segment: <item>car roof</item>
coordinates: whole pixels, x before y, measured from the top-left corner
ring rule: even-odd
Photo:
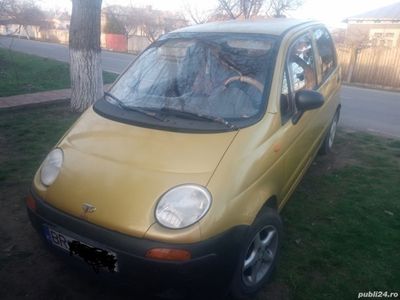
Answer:
[[[291,29],[307,24],[319,24],[311,20],[304,20],[281,18],[269,18],[271,19],[259,20],[234,20],[228,21],[214,22],[203,24],[191,26],[179,29],[173,33],[187,32],[228,33],[254,33],[276,35],[281,35]]]

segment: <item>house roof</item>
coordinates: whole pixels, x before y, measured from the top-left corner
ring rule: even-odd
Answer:
[[[182,28],[173,32],[209,32],[216,33],[214,32],[231,33],[259,33],[264,34],[279,35],[288,30],[295,27],[302,25],[309,24],[313,24],[312,22],[305,20],[301,20],[281,18],[271,18],[271,19],[248,21],[239,21],[235,20],[229,21],[214,22]]]
[[[363,13],[353,16],[349,17],[345,20],[346,22],[350,20],[400,20],[400,2],[396,3]]]

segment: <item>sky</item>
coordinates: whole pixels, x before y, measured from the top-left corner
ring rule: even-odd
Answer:
[[[323,22],[330,26],[338,26],[340,22],[347,17],[354,15],[394,3],[399,2],[399,0],[304,0],[304,5],[297,10],[289,13],[290,17],[309,19],[315,19]],[[215,6],[216,0],[103,0],[103,6],[114,4],[127,5],[131,3],[135,6],[142,6],[150,5],[155,9],[184,12],[185,3],[195,8],[199,12],[210,10]],[[38,0],[43,8],[48,9],[63,9],[71,10],[71,0]]]

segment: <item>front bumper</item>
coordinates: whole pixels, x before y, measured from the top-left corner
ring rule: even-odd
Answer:
[[[46,203],[33,193],[33,197],[36,203],[36,210],[28,209],[28,214],[32,224],[42,238],[47,241],[44,236],[44,226],[50,226],[59,232],[78,240],[93,245],[100,245],[116,253],[118,258],[118,271],[117,276],[121,276],[141,280],[167,284],[169,286],[195,285],[200,283],[203,285],[208,283],[212,286],[228,283],[235,271],[244,239],[248,229],[245,225],[237,226],[215,237],[197,243],[185,244],[174,244],[154,241],[130,236],[95,225],[64,213]],[[184,249],[191,252],[192,258],[186,261],[165,261],[146,258],[145,255],[148,250],[154,248],[169,248]],[[58,249],[68,258],[68,253],[47,242],[53,248]]]

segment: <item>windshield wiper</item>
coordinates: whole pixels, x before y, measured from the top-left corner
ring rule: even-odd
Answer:
[[[177,115],[183,115],[192,117],[202,120],[207,120],[222,124],[229,128],[233,130],[237,130],[238,128],[234,125],[228,121],[221,117],[218,117],[209,115],[205,115],[189,111],[184,110],[180,110],[169,108],[164,107],[159,111],[166,113],[171,113]]]
[[[126,104],[118,98],[112,94],[108,92],[104,92],[104,95],[109,97],[113,99],[117,104],[119,107],[126,110],[138,112],[145,115],[161,121],[164,121],[164,119],[160,117],[155,113],[150,112],[143,109],[139,107],[130,106]]]

